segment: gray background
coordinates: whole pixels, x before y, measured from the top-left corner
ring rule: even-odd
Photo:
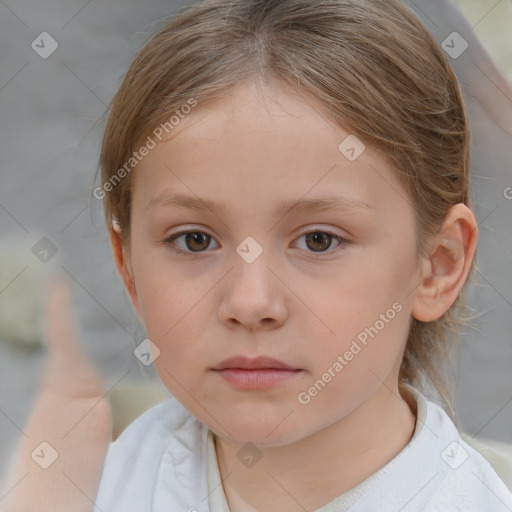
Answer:
[[[152,370],[139,364],[132,353],[134,346],[144,339],[144,331],[135,318],[114,267],[98,201],[93,199],[88,211],[88,195],[96,168],[101,135],[104,124],[103,113],[140,44],[176,9],[178,3],[155,0],[145,2],[132,0],[84,1],[0,0],[0,108],[1,116],[0,157],[0,302],[4,313],[0,347],[0,460],[5,461],[19,437],[37,389],[44,349],[22,347],[7,319],[14,319],[29,330],[41,313],[42,283],[51,270],[60,269],[69,277],[85,350],[103,376],[107,391],[124,383],[156,379]],[[512,200],[507,200],[503,191],[512,185],[512,94],[504,77],[493,67],[471,28],[471,24],[499,35],[500,25],[503,39],[510,37],[498,11],[511,8],[511,0],[480,2],[469,24],[451,3],[418,1],[410,2],[439,42],[456,30],[470,43],[467,51],[452,63],[462,82],[468,100],[473,132],[473,178],[475,209],[480,229],[478,257],[480,287],[471,289],[471,306],[482,315],[474,321],[476,329],[467,332],[462,340],[459,380],[456,397],[456,412],[462,427],[473,436],[512,442]],[[31,47],[31,42],[43,31],[49,32],[60,46],[48,59],[42,59]],[[43,236],[51,240],[58,253],[45,264],[31,252]],[[502,68],[512,60],[510,46],[499,45],[501,68],[512,77],[512,68]],[[497,25],[488,28],[493,18]]]

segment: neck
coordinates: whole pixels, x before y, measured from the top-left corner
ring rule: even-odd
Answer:
[[[308,437],[284,446],[258,448],[263,455],[257,464],[249,469],[240,464],[236,454],[241,448],[215,436],[215,443],[219,468],[229,506],[235,512],[247,512],[255,510],[301,512],[305,510],[316,510],[361,483],[389,462],[407,445],[414,431],[416,420],[415,404],[404,401],[405,393],[396,386],[393,393],[387,385],[383,383],[366,401],[345,417]]]

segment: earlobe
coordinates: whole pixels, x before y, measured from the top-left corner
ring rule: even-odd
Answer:
[[[412,311],[413,317],[422,322],[430,322],[439,319],[455,302],[468,276],[475,253],[478,236],[478,227],[473,214],[469,208],[463,204],[458,204],[451,207],[446,216],[440,233],[435,237],[428,263],[423,265],[420,286],[416,287]]]
[[[142,312],[134,280],[129,257],[127,257],[125,251],[126,251],[118,224],[114,223],[113,227],[109,231],[109,237],[115,263],[118,271],[122,279],[135,311],[140,321],[142,322]]]

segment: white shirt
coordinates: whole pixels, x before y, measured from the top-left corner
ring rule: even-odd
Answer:
[[[221,482],[212,432],[187,411],[176,399],[172,398],[147,411],[134,421],[109,448],[96,501],[97,510],[108,512],[230,512]],[[401,452],[387,464],[359,485],[318,509],[314,512],[443,512],[512,512],[512,494],[486,460],[462,439],[449,417],[440,406],[428,400],[415,388],[404,384],[404,388],[417,404],[417,420],[413,436]]]

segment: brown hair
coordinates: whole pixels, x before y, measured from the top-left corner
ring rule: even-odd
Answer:
[[[304,96],[311,98],[324,116],[357,136],[368,146],[379,150],[396,171],[416,212],[418,253],[425,252],[423,242],[438,231],[449,208],[458,203],[469,205],[468,180],[470,161],[470,130],[460,86],[444,53],[416,15],[401,0],[212,0],[190,7],[154,34],[136,56],[112,102],[101,150],[100,165],[103,185],[111,181],[148,134],[193,98],[200,104],[224,95],[237,84],[253,80],[288,84]],[[459,314],[465,312],[461,295],[456,302],[437,322],[422,323],[413,318],[400,372],[400,382],[423,385],[424,377],[429,379],[452,413],[444,364],[458,339]],[[129,248],[131,174],[124,172],[122,180],[109,187],[103,201],[107,224],[112,230],[114,219],[119,225],[125,243]]]

